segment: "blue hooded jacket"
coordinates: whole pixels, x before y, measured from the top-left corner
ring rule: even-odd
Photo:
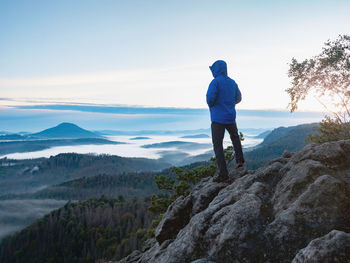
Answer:
[[[235,122],[236,118],[236,114],[235,105],[241,101],[241,93],[235,81],[227,76],[227,66],[225,61],[219,60],[209,67],[212,72],[214,78],[210,84],[206,95],[207,103],[210,109],[211,121],[223,124],[231,124]]]

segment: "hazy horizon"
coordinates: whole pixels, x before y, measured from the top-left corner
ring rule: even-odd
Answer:
[[[63,122],[68,122],[73,123],[85,129],[92,130],[117,130],[126,131],[149,130],[160,130],[164,131],[179,130],[189,130],[206,129],[210,127],[210,117],[209,110],[204,108],[190,109],[192,108],[151,107],[85,104],[30,104],[22,105],[18,103],[4,107],[0,107],[0,131],[11,132],[38,132],[45,129],[53,127]],[[323,112],[304,112],[300,111],[292,113],[286,110],[246,110],[237,108],[237,122],[240,129],[254,128],[259,129],[271,129],[283,126],[292,126],[305,123],[319,122],[323,116]]]

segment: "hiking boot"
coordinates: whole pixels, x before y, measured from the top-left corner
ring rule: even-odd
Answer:
[[[228,177],[224,182],[228,184],[231,184],[233,182],[232,178]]]
[[[243,163],[238,163],[236,167],[236,169],[243,167]]]

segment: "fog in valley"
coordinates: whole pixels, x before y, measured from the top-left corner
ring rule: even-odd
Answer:
[[[60,200],[56,200],[49,199],[45,200],[0,200],[0,241],[7,235],[13,233],[22,229],[26,226],[32,223],[35,219],[40,218],[51,211],[60,207],[64,205],[68,201]]]
[[[104,145],[84,145],[64,146],[54,147],[40,151],[8,154],[0,157],[1,158],[6,157],[10,159],[25,159],[55,156],[56,154],[71,152],[86,154],[92,153],[95,154],[105,154],[116,155],[124,157],[140,157],[156,159],[163,157],[164,150],[171,151],[175,151],[185,153],[190,156],[200,155],[212,150],[211,139],[210,137],[206,138],[181,138],[181,136],[149,136],[148,139],[132,140],[134,136],[106,136],[108,140],[122,142],[126,144]],[[177,146],[169,147],[154,147],[144,148],[143,146],[159,143],[174,142],[172,141],[191,142],[198,143],[197,147],[192,146],[190,147]],[[263,141],[262,140],[252,137],[247,134],[244,141],[242,143],[245,148],[253,147]],[[227,133],[224,140],[224,148],[232,144]]]

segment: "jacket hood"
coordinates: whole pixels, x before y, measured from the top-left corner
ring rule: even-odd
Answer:
[[[214,78],[215,78],[221,75],[226,76],[227,76],[227,65],[225,61],[221,60],[217,60],[213,65],[209,67],[212,73]]]

